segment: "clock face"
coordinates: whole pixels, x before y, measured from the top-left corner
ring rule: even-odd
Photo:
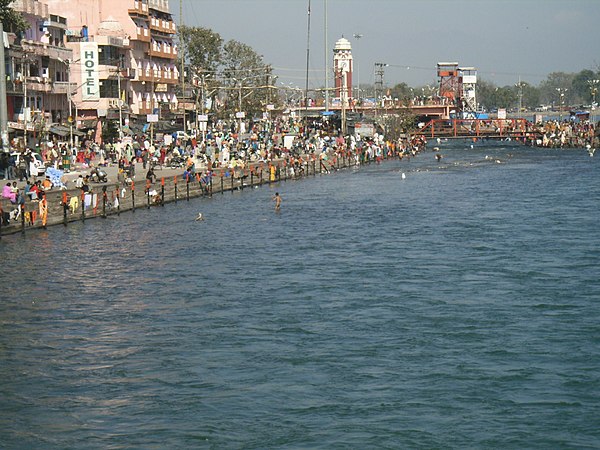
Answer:
[[[340,70],[345,71],[349,70],[348,69],[348,61],[344,60],[341,60],[339,64],[339,66]]]

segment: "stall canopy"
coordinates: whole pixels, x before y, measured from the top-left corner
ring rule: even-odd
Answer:
[[[49,132],[53,134],[57,135],[61,137],[66,137],[70,136],[70,127],[59,125],[53,125],[49,128]],[[85,136],[85,133],[79,131],[74,128],[73,129],[73,135],[76,136]]]

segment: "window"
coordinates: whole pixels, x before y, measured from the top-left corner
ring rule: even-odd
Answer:
[[[119,98],[118,80],[106,79],[102,80],[100,88],[100,98]]]

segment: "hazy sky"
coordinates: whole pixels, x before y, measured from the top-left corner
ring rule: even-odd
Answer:
[[[536,85],[553,71],[578,72],[584,69],[600,70],[600,0],[311,0],[311,28],[309,70],[310,88],[324,85],[325,61],[325,5],[327,5],[327,35],[329,62],[335,41],[343,36],[351,41],[355,60],[355,84],[357,64],[361,83],[374,83],[374,62],[386,63],[385,81],[388,86],[401,82],[414,86],[436,83],[436,62],[457,62],[462,66],[475,66],[481,78],[501,86],[510,85],[522,80]],[[179,24],[180,1],[183,1],[184,21],[186,25],[212,28],[226,40],[235,39],[253,47],[275,70],[279,83],[305,86],[307,46],[307,15],[309,0],[170,0],[170,8]],[[362,34],[363,38],[355,39],[354,34]]]

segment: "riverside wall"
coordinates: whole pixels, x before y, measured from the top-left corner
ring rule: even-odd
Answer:
[[[282,159],[271,162],[258,162],[250,164],[244,168],[215,168],[208,179],[199,175],[184,180],[181,174],[162,176],[159,170],[156,181],[151,183],[143,179],[124,184],[108,183],[93,183],[87,193],[79,189],[51,190],[45,193],[48,214],[45,226],[41,218],[40,202],[27,199],[21,210],[18,218],[0,226],[0,236],[21,233],[25,234],[36,229],[68,224],[74,222],[106,217],[144,208],[161,207],[168,203],[184,202],[194,198],[212,195],[306,177],[313,177],[356,165],[357,157],[349,152],[340,152],[327,159],[311,156],[294,160]],[[3,198],[0,204],[3,213],[8,213],[20,207]],[[377,160],[363,157],[361,163],[367,163]],[[392,155],[381,155],[380,159],[392,158]]]

